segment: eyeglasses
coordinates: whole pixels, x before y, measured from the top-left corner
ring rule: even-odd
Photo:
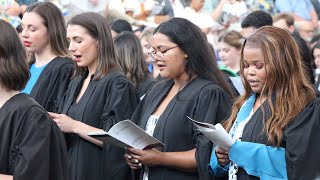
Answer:
[[[162,61],[164,58],[164,54],[168,51],[177,47],[179,47],[178,45],[173,47],[172,47],[162,51],[157,51],[155,50],[149,53],[148,55],[150,56],[151,60],[151,61],[155,62],[157,58],[158,59]],[[160,52],[159,54],[157,53]]]

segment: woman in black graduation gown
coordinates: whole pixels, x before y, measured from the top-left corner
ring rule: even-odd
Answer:
[[[126,77],[117,65],[115,57],[115,53],[110,28],[106,19],[102,16],[96,13],[83,13],[72,18],[68,24],[67,29],[67,37],[70,42],[69,50],[72,52],[74,60],[77,64],[75,74],[75,78],[71,81],[68,89],[59,109],[60,114],[50,113],[51,117],[55,120],[63,132],[67,133],[66,137],[70,164],[69,170],[72,180],[82,180],[127,179],[129,168],[126,164],[123,155],[125,150],[115,146],[106,144],[101,147],[102,143],[88,136],[88,132],[105,130],[108,131],[113,125],[122,120],[130,118],[139,100],[136,90],[132,83]]]
[[[123,70],[126,76],[132,81],[136,88],[138,93],[139,98],[142,99],[149,90],[153,87],[156,82],[152,75],[148,71],[147,63],[144,58],[142,47],[140,41],[136,35],[130,32],[122,32],[115,37],[114,40],[115,49],[117,60],[120,66]]]
[[[41,105],[48,111],[56,111],[60,100],[61,100],[67,88],[72,76],[74,63],[68,58],[68,43],[66,36],[65,22],[62,14],[58,7],[51,3],[47,2],[42,2],[38,3],[35,3],[27,7],[22,19],[22,25],[23,29],[22,34],[24,44],[30,56],[28,62],[30,67],[31,77],[28,82],[25,89],[22,92],[29,94]]]
[[[23,180],[29,179],[36,180],[68,180],[67,171],[67,157],[65,141],[63,134],[58,127],[50,118],[44,109],[34,100],[29,96],[23,93],[20,94],[19,91],[24,88],[29,78],[29,73],[27,64],[25,60],[26,54],[20,40],[18,35],[13,27],[7,22],[0,20],[0,27],[1,31],[0,42],[0,180],[10,179]]]
[[[182,179],[186,180],[191,179],[211,179],[207,166],[212,148],[212,142],[202,135],[187,117],[188,116],[197,120],[213,124],[220,122],[228,117],[231,106],[231,91],[224,79],[216,64],[215,57],[200,29],[189,21],[181,18],[174,18],[161,24],[155,29],[152,42],[153,51],[150,55],[159,68],[161,77],[166,79],[156,84],[140,103],[131,119],[135,122],[148,133],[164,143],[165,147],[158,149],[141,150],[130,148],[125,156],[128,164],[132,169],[141,169],[140,178],[152,180],[159,179]]]
[[[319,159],[320,145],[318,142],[320,138],[320,127],[319,123],[320,111],[320,102],[316,95],[314,88],[308,79],[306,71],[302,63],[297,45],[292,37],[286,31],[279,28],[266,26],[259,29],[247,39],[242,50],[241,61],[241,72],[244,76],[245,93],[239,100],[235,102],[231,116],[225,123],[225,127],[229,132],[235,142],[228,152],[218,147],[213,150],[210,165],[215,175],[218,176],[229,175],[229,179],[247,180],[260,179],[315,179],[320,176],[320,168],[318,165]]]

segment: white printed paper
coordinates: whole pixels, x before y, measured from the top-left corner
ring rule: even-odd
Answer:
[[[229,150],[234,143],[234,141],[231,137],[222,126],[220,123],[214,125],[207,123],[200,122],[193,119],[187,116],[194,124],[198,129],[201,133],[202,133],[216,145],[220,147],[225,150]]]
[[[148,134],[138,126],[131,121],[129,120],[126,120],[119,122],[112,127],[108,132],[102,131],[96,132],[92,132],[88,133],[89,136],[104,142],[107,143],[112,143],[121,147],[131,147],[139,149],[147,149],[151,148],[164,146],[164,144],[158,140]]]

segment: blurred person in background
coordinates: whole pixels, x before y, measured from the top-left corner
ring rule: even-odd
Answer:
[[[299,22],[295,22],[297,32],[299,33],[300,37],[304,39],[308,44],[309,46],[311,42],[311,41],[315,34],[316,30],[314,27],[313,23],[309,21],[297,21]]]
[[[240,60],[241,54],[242,44],[244,40],[242,35],[239,32],[232,30],[231,31],[227,31],[220,35],[218,39],[218,54],[223,65],[230,70],[239,75],[240,73]]]
[[[211,17],[209,13],[210,12],[203,12],[202,9],[204,5],[204,1],[206,0],[190,0],[188,5],[184,10],[182,14],[176,16],[174,17],[179,17],[184,18],[190,21],[195,24],[206,34],[207,34],[212,30],[213,26],[217,24]]]
[[[307,69],[307,76],[311,83],[315,83],[313,76],[314,64],[313,64],[309,46],[305,40],[301,37],[300,36],[299,32],[296,31],[295,25],[295,21],[293,16],[287,13],[282,13],[275,15],[273,18],[273,25],[289,32],[295,40],[299,48],[301,59]]]
[[[103,14],[108,4],[108,1],[110,0],[60,0],[59,3],[67,9],[71,15],[72,16],[85,12],[95,12],[101,14]]]
[[[255,30],[263,26],[270,25],[268,26],[272,26],[273,22],[272,16],[268,13],[260,10],[257,10],[252,12],[245,17],[241,23],[241,27],[242,29],[241,34],[246,38],[250,36]]]
[[[20,8],[19,4],[14,0],[0,0],[0,19],[4,20],[10,23],[12,26],[17,27],[21,22],[21,20],[19,16],[21,11]]]
[[[152,76],[149,72],[147,67],[147,63],[145,60],[141,44],[139,38],[131,32],[123,32],[119,34],[114,38],[114,43],[117,61],[121,68],[124,72],[127,77],[134,85],[136,87],[139,98],[142,100],[146,93],[153,87],[156,82]]]
[[[154,28],[146,28],[142,33],[140,39],[141,44],[142,46],[145,59],[148,65],[148,69],[150,73],[151,72],[153,77],[159,80],[161,77],[159,75],[160,72],[157,66],[152,60],[150,57],[149,53],[151,53],[153,49],[152,48],[151,42],[152,40]]]
[[[314,47],[311,52],[313,57],[313,62],[315,66],[316,67],[314,71],[315,82],[315,86],[320,92],[320,78],[319,80],[320,72],[320,43],[318,42]]]
[[[21,15],[23,15],[27,7],[28,6],[36,2],[38,2],[38,0],[17,0],[16,2],[19,4],[21,12],[20,11]]]
[[[313,26],[313,27],[315,30],[318,26],[318,17],[313,5],[310,0],[275,0],[275,5],[278,12],[283,13],[288,13],[293,16],[296,22],[301,21],[305,21],[310,22]]]
[[[111,23],[111,30],[112,36],[113,38],[117,36],[120,33],[125,31],[132,32],[133,32],[132,27],[130,24],[130,23],[123,19],[119,19]]]
[[[285,13],[281,13],[279,14],[275,14],[277,15],[273,16],[273,26],[278,27],[282,29],[286,30],[291,34],[293,34],[295,31],[295,26],[294,22],[295,24],[294,17],[292,15]]]

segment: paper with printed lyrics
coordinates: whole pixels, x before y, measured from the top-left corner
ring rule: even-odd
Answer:
[[[138,149],[147,149],[165,146],[163,143],[148,134],[142,129],[131,121],[129,120],[123,120],[114,125],[108,132],[102,131],[92,132],[88,133],[89,136],[105,143],[109,143],[122,147],[132,147]]]
[[[219,123],[215,125],[207,123],[197,121],[187,116],[194,124],[198,129],[201,133],[202,133],[216,145],[220,147],[225,150],[229,150],[234,143],[235,142],[222,126],[220,123]]]

